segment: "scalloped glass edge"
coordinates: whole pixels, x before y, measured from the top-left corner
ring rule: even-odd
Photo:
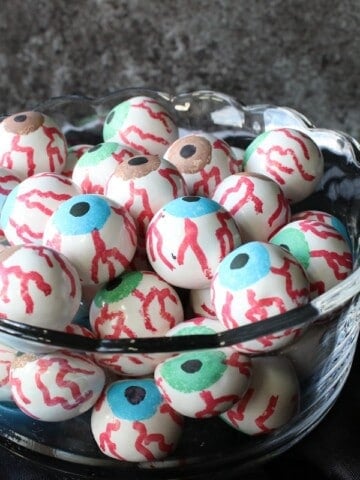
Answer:
[[[35,110],[52,115],[56,114],[62,116],[61,126],[65,134],[70,130],[81,131],[89,127],[99,127],[111,107],[133,96],[146,95],[159,100],[169,110],[182,132],[204,129],[204,113],[209,115],[207,126],[215,127],[222,137],[235,132],[242,137],[254,137],[260,133],[281,126],[291,127],[305,132],[313,138],[320,148],[330,146],[333,152],[346,158],[347,162],[352,163],[360,168],[360,145],[354,138],[344,132],[315,127],[310,120],[301,113],[291,108],[268,104],[247,105],[224,93],[208,90],[201,90],[173,95],[169,93],[140,87],[122,89],[101,97],[93,97],[82,95],[65,95],[54,97],[30,107],[29,110]],[[46,349],[68,348],[82,351],[102,353],[142,353],[173,352],[229,346],[283,330],[287,328],[307,325],[328,316],[342,308],[360,292],[360,271],[358,267],[359,245],[353,245],[355,265],[354,270],[345,280],[305,305],[256,323],[239,327],[219,333],[203,335],[188,335],[172,337],[144,337],[114,340],[88,338],[77,334],[42,328],[7,319],[0,319],[0,336],[18,338],[32,345],[44,345]],[[63,113],[65,106],[85,106],[90,110],[85,118],[81,115],[77,121],[70,122]],[[197,109],[196,114],[187,115],[191,109]],[[200,114],[201,124],[193,121]],[[5,118],[8,114],[3,114],[0,119]],[[210,103],[213,108],[209,110]]]

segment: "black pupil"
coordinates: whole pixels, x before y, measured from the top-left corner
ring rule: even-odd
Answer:
[[[245,253],[240,253],[242,254],[238,254],[232,261],[230,265],[230,269],[239,269],[244,267],[247,263],[249,259],[249,255]]]
[[[129,165],[135,166],[144,164],[148,162],[148,159],[145,157],[133,157],[135,158],[131,158],[128,162]]]
[[[290,249],[288,245],[286,244],[280,244],[279,246],[286,250],[290,252]]]
[[[88,202],[80,202],[73,205],[70,210],[70,214],[76,217],[84,216],[90,209],[90,206]]]
[[[186,196],[182,198],[184,200],[182,201],[191,202],[196,202],[200,200],[200,197],[196,196]]]
[[[109,281],[106,285],[106,289],[107,291],[111,291],[117,288],[122,282],[122,277],[115,277],[115,278]]]
[[[186,144],[188,145],[185,145],[181,148],[180,153],[181,157],[185,158],[189,158],[191,157],[195,154],[196,150],[196,149],[195,145],[190,144]]]
[[[135,386],[131,386],[125,389],[125,396],[128,402],[133,405],[137,405],[143,401],[146,395],[146,391],[143,387]]]
[[[181,365],[181,369],[185,372],[190,374],[198,372],[201,368],[202,367],[202,363],[200,360],[196,359],[192,359],[185,362]]]
[[[16,122],[20,122],[18,123],[26,121],[27,117],[25,114],[19,114],[21,115],[17,115],[14,117],[14,121]]]

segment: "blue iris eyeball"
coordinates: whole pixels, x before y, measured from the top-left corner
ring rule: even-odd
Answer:
[[[133,380],[122,380],[112,383],[107,391],[107,400],[110,408],[114,415],[118,418],[131,421],[145,420],[154,416],[160,404],[163,403],[163,398],[153,379],[135,379]]]
[[[101,230],[111,214],[111,210],[110,205],[106,198],[95,194],[79,194],[61,203],[52,216],[50,221],[55,226],[58,231],[64,235],[82,235],[90,233],[95,230]]]
[[[270,271],[271,264],[269,252],[265,243],[256,241],[252,241],[244,244],[238,247],[230,253],[223,259],[218,268],[218,280],[221,285],[233,291],[237,291],[246,288],[267,276]]]
[[[184,218],[194,218],[199,217],[216,212],[222,209],[221,205],[209,198],[200,196],[183,196],[175,199],[171,201],[164,206],[163,210],[169,214],[175,217]]]

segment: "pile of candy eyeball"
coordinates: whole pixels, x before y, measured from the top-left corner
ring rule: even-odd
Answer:
[[[182,135],[166,108],[154,98],[137,96],[120,103],[108,113],[103,126],[103,143],[70,145],[54,120],[39,112],[22,112],[6,117],[0,124],[0,225],[2,240],[0,255],[0,317],[39,327],[107,339],[216,333],[262,320],[303,305],[344,279],[352,270],[352,252],[344,225],[329,213],[314,210],[292,215],[291,206],[313,193],[325,170],[322,152],[309,135],[293,128],[277,128],[254,137],[240,160],[227,142],[208,133],[196,132]],[[229,347],[185,352],[137,354],[81,353],[63,349],[42,353],[20,352],[6,345],[0,345],[0,401],[12,402],[28,416],[46,422],[61,422],[91,410],[91,432],[101,452],[112,458],[132,462],[162,459],[175,451],[187,420],[215,417],[247,435],[267,434],[287,423],[299,409],[300,392],[298,375],[290,357],[278,354],[279,350],[300,340],[307,328],[299,326]],[[84,304],[89,316],[79,324],[77,313]]]

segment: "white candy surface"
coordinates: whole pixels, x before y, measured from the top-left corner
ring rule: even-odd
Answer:
[[[244,157],[243,168],[245,172],[253,172],[263,174],[269,177],[279,184],[284,192],[287,199],[292,203],[302,200],[310,195],[315,189],[323,174],[324,168],[324,160],[320,149],[310,136],[305,133],[295,129],[289,128],[278,128],[265,132],[257,136],[246,149]]]
[[[116,106],[110,111],[105,120],[103,131],[103,137],[105,142],[117,142],[128,146],[136,150],[142,154],[163,155],[166,150],[178,137],[178,129],[171,116],[167,110],[155,99],[144,96],[137,96],[129,99]]]
[[[224,140],[220,139],[213,135],[205,133],[197,133],[181,137],[171,144],[167,151],[164,154],[164,158],[176,166],[186,182],[188,189],[190,195],[199,195],[208,197],[212,197],[214,191],[218,184],[228,176],[239,171],[239,166],[242,162],[237,160],[231,148]]]
[[[45,226],[43,238],[43,244],[60,252],[72,262],[78,272],[83,285],[94,285],[103,283],[114,278],[127,268],[135,253],[137,244],[136,222],[125,209],[104,196],[92,194],[84,194],[75,196],[69,200],[63,202],[50,218]]]
[[[160,209],[151,220],[146,235],[146,248],[149,260],[154,270],[164,279],[172,285],[189,289],[199,289],[209,287],[218,264],[228,253],[241,243],[241,237],[235,222],[229,213],[216,202],[206,197],[192,196],[185,196],[173,200]]]
[[[74,267],[64,255],[44,246],[36,245],[18,245],[4,248],[0,253],[0,275],[2,280],[0,291],[0,318],[5,318],[33,325],[62,331],[67,324],[71,322],[79,308],[81,297],[81,286],[78,274]]]
[[[22,179],[41,172],[48,172],[61,173],[65,166],[67,155],[67,142],[61,130],[51,117],[36,111],[29,111],[27,112],[19,112],[4,119],[0,124],[0,166],[11,169],[17,175]]]
[[[274,315],[280,314],[305,304],[309,301],[309,281],[301,264],[288,252],[280,246],[264,242],[253,241],[245,243],[226,256],[219,266],[211,284],[211,294],[214,308],[218,319],[229,329],[248,324],[261,321]],[[256,353],[275,350],[291,342],[301,334],[302,328],[291,328],[245,342],[236,344],[236,348],[248,353]]]
[[[83,413],[93,407],[102,392],[105,382],[105,375],[102,369],[84,355],[67,352],[60,352],[50,353],[39,357],[26,354],[17,358],[11,369],[11,391],[15,402],[22,411],[33,418],[48,422],[58,422],[70,419]]]
[[[253,366],[253,370],[249,385],[246,391],[242,397],[237,403],[224,413],[220,417],[234,428],[246,434],[251,435],[266,434],[285,425],[298,411],[300,395],[299,385],[296,373],[290,361],[284,357],[276,356],[268,356],[266,357],[254,357],[252,360]]]
[[[262,241],[268,241],[269,237],[290,220],[290,205],[284,193],[278,184],[268,177],[259,174],[242,172],[225,178],[216,188],[212,198],[229,211],[235,220],[240,231],[243,242],[255,240]]]
[[[133,462],[161,459],[169,455],[176,448],[182,432],[183,424],[183,418],[168,405],[152,379],[141,379],[139,380],[121,380],[111,383],[106,389],[92,411],[91,427],[94,438],[100,449],[104,454],[115,459]]]
[[[60,174],[46,172],[42,172],[31,176],[23,180],[20,184],[15,187],[7,197],[1,212],[0,221],[7,240],[11,245],[26,244],[42,244],[42,239],[45,225],[50,217],[61,203],[81,193],[80,188],[70,179]]]

